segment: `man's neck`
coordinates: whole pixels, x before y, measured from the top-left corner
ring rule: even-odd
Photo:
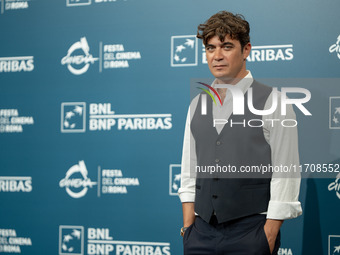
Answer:
[[[226,77],[216,78],[216,84],[229,84],[234,85],[236,84],[243,79],[249,74],[249,71],[245,70],[245,71],[238,75],[236,76],[238,77]]]
[[[216,78],[216,80],[215,84],[227,84],[234,85],[241,81],[242,79],[248,75],[249,71],[245,71],[241,78]],[[224,100],[226,96],[227,88],[217,88],[217,91],[220,96],[222,102],[224,102]]]

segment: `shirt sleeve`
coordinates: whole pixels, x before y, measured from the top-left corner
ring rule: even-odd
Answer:
[[[263,130],[265,138],[271,147],[272,164],[273,168],[280,171],[274,171],[272,177],[270,185],[271,195],[267,212],[267,218],[281,220],[289,219],[297,217],[302,214],[301,204],[298,200],[299,196],[301,177],[299,170],[298,133],[297,128],[296,116],[294,111],[292,105],[287,105],[287,110],[286,115],[281,115],[281,111],[280,92],[277,92],[278,98],[277,110],[272,114],[263,116],[264,126]],[[273,93],[267,99],[265,109],[269,109],[272,104]]]
[[[197,162],[196,153],[191,153],[191,148],[195,148],[195,141],[191,131],[190,125],[192,117],[191,113],[193,112],[196,107],[197,100],[192,100],[194,101],[189,108],[186,121],[184,137],[183,146],[182,158],[181,169],[181,186],[178,191],[179,196],[182,203],[187,202],[195,202],[195,189],[196,179],[194,173],[191,169],[195,169]],[[194,109],[191,108],[194,107]]]

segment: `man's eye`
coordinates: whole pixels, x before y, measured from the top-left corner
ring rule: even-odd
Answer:
[[[230,50],[232,47],[233,46],[227,45],[223,47],[225,48],[224,49]]]
[[[213,47],[206,47],[207,52],[208,51],[212,51],[213,49]]]

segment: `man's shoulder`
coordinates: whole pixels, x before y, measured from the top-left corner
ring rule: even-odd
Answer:
[[[190,115],[190,121],[191,121],[196,110],[198,103],[200,95],[199,93],[198,95],[197,95],[191,100],[188,111],[188,115]]]
[[[199,98],[202,93],[200,93],[194,97],[191,101],[190,104],[190,108],[193,109],[191,110],[196,109],[199,99]]]

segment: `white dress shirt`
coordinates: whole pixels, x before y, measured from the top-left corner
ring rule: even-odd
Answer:
[[[265,139],[271,147],[271,152],[272,166],[289,165],[299,166],[298,140],[297,127],[284,127],[279,123],[285,119],[296,119],[295,113],[291,105],[287,105],[287,112],[285,116],[281,115],[281,101],[279,96],[277,109],[271,114],[261,116],[264,123],[263,127],[263,131]],[[268,219],[272,219],[283,220],[297,217],[302,214],[301,204],[298,200],[300,185],[300,173],[294,173],[291,178],[286,176],[283,178],[274,172],[270,184],[270,200],[266,214]],[[199,96],[195,96],[190,105],[186,121],[183,148],[181,170],[181,186],[178,192],[181,202],[195,202],[195,185],[196,179],[190,175],[190,166],[194,168],[197,164],[196,153],[190,153],[190,148],[195,148],[195,140],[191,132],[190,124],[198,103]],[[233,102],[231,92],[227,90],[226,96],[222,105],[215,105],[212,101],[213,119],[229,119],[233,110]],[[234,85],[241,89],[244,95],[253,82],[253,78],[249,70],[247,76]],[[269,109],[272,104],[273,93],[271,93],[266,101],[264,109]],[[224,125],[220,124],[215,126],[218,133],[222,131]],[[273,124],[271,121],[264,121],[267,119],[280,119]],[[212,85],[214,88],[215,80]]]

